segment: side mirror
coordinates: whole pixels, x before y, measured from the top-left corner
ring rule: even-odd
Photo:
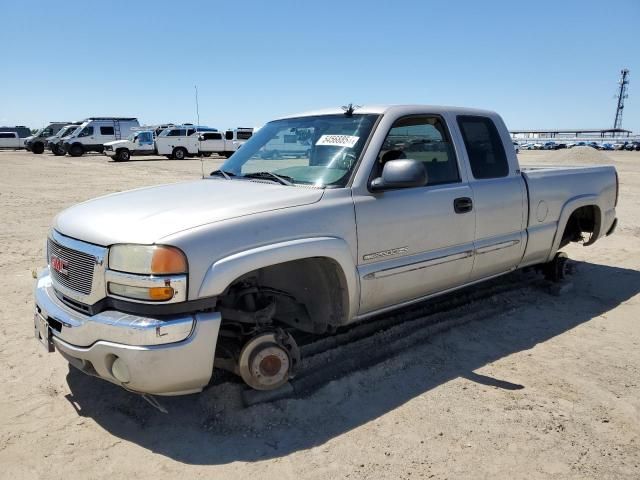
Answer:
[[[390,189],[417,187],[426,185],[428,180],[426,170],[423,163],[412,159],[397,159],[388,161],[384,164],[381,177],[376,178],[371,182],[370,187],[371,191],[380,191]]]

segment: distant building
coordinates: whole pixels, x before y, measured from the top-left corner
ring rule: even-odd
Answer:
[[[598,138],[602,139],[607,138],[630,138],[632,135],[632,131],[618,128],[616,129],[543,129],[521,130],[511,130],[510,133],[514,139],[567,139],[593,139]]]

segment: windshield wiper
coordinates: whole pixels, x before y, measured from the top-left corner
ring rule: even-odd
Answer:
[[[250,173],[243,175],[243,178],[248,178],[265,179],[265,178],[274,180],[283,185],[289,186],[293,185],[293,178],[285,175],[279,175],[272,172],[265,171],[261,172],[256,172]]]
[[[219,175],[223,176],[226,180],[231,180],[232,178],[230,177],[236,176],[234,173],[218,169],[211,172],[210,175],[211,176],[215,175]]]

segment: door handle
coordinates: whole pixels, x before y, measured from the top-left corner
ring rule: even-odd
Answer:
[[[459,214],[466,213],[472,211],[473,207],[473,203],[471,198],[467,197],[461,197],[454,200],[454,211]]]

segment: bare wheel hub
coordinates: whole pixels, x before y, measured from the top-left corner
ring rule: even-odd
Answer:
[[[290,335],[283,332],[270,332],[257,335],[247,342],[240,353],[239,362],[239,373],[243,380],[251,387],[258,390],[270,390],[278,388],[287,382],[291,375],[294,362],[291,357],[290,350],[286,345],[290,345],[294,342]]]

